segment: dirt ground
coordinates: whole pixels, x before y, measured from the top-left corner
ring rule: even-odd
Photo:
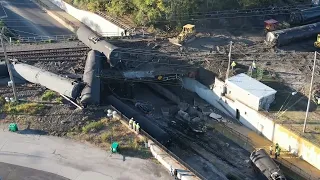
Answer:
[[[312,68],[313,52],[313,40],[297,43],[286,47],[278,48],[269,48],[263,41],[262,30],[253,32],[239,32],[235,33],[226,31],[205,31],[193,42],[183,48],[178,47],[170,44],[166,41],[156,40],[158,41],[149,40],[144,42],[134,43],[126,42],[117,44],[121,47],[139,48],[146,50],[157,50],[169,56],[175,55],[179,55],[181,59],[198,67],[202,67],[214,73],[203,73],[199,80],[207,85],[211,85],[213,82],[209,80],[217,76],[224,78],[227,67],[229,46],[228,45],[230,41],[234,42],[232,49],[232,60],[237,63],[236,67],[230,72],[233,74],[248,72],[249,67],[254,60],[259,68],[265,70],[260,80],[264,83],[277,90],[276,104],[272,106],[270,112],[272,115],[281,114],[277,121],[294,130],[302,132],[302,122],[307,100],[306,96]],[[50,134],[60,136],[70,136],[80,139],[95,139],[96,132],[92,132],[91,136],[83,136],[73,133],[89,123],[93,120],[97,121],[106,115],[103,109],[90,109],[82,111],[75,110],[73,106],[67,103],[63,105],[52,104],[44,111],[42,116],[14,116],[2,117],[12,121],[16,121],[22,123],[24,127],[31,121],[31,128],[41,130]],[[242,176],[249,179],[255,179],[256,175],[252,174],[251,169],[246,162],[249,156],[248,152],[233,143],[228,139],[222,136],[213,133],[208,135],[212,140],[212,147],[225,147],[221,145],[228,142],[230,148],[224,150],[224,157],[232,159],[233,164],[229,164],[218,158],[217,162],[226,164],[224,167],[230,171],[239,171]],[[36,66],[42,68],[64,75],[75,74],[81,75],[83,71],[84,62],[65,62],[63,63],[37,63]],[[180,151],[181,157],[195,167],[201,172],[209,177],[218,171],[214,165],[219,165],[188,152]],[[170,101],[152,93],[149,98],[144,92],[142,87],[135,98],[147,101],[151,99],[156,112],[151,117],[158,120],[162,117],[160,107],[173,104]],[[317,122],[319,115],[316,105],[312,104],[311,112],[309,117],[308,132],[304,136],[320,143],[319,129],[317,127]],[[40,97],[45,90],[38,86],[31,86],[29,87],[21,87],[19,94],[20,97],[29,97],[29,100],[41,100],[34,97]],[[194,96],[186,92],[182,93],[178,83],[167,87],[181,97],[182,100],[194,103]],[[0,88],[1,96],[12,96],[9,88]],[[318,66],[316,70],[314,83],[318,83],[320,72]],[[294,96],[287,96],[296,90],[302,93]],[[156,121],[161,125],[165,125],[167,123]],[[105,144],[100,147],[106,147]]]
[[[134,133],[130,131],[119,121],[107,118],[107,111],[111,107],[87,108],[83,110],[78,109],[73,105],[67,101],[59,97],[59,95],[55,93],[53,97],[48,100],[44,100],[44,95],[47,94],[45,89],[35,85],[29,85],[28,87],[24,86],[17,86],[19,99],[21,99],[20,105],[8,104],[1,104],[1,124],[8,124],[13,122],[17,123],[21,133],[32,134],[52,135],[75,139],[79,141],[93,144],[107,151],[108,151],[113,141],[119,142],[121,147],[121,154],[146,159],[153,158],[148,148],[145,147],[144,140],[137,137]],[[11,88],[2,87],[0,90],[0,97],[12,97]]]
[[[287,46],[277,48],[268,46],[264,41],[263,30],[260,31],[238,32],[236,36],[226,30],[224,31],[209,31],[205,32],[197,39],[186,46],[183,51],[165,42],[161,44],[160,51],[166,52],[175,50],[181,52],[181,56],[185,57],[189,62],[202,60],[201,66],[215,74],[203,73],[199,80],[206,85],[210,85],[214,82],[209,80],[210,77],[217,76],[224,80],[228,62],[229,42],[233,42],[231,53],[231,61],[235,61],[237,64],[233,70],[231,70],[231,75],[242,73],[248,73],[249,68],[254,60],[257,67],[263,70],[263,75],[259,80],[277,91],[275,103],[271,106],[270,115],[275,118],[278,123],[282,124],[297,133],[311,141],[320,145],[320,131],[317,123],[320,117],[319,111],[314,101],[311,102],[306,133],[302,133],[303,124],[308,98],[314,55],[314,51],[318,50],[313,45],[316,38],[309,39],[291,44]],[[320,69],[316,63],[313,90],[319,86],[320,74]],[[300,92],[293,96],[291,92]],[[319,62],[319,56],[316,61]],[[193,57],[191,61],[189,57]]]

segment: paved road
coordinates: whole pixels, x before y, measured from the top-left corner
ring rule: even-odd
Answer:
[[[33,169],[15,165],[4,163],[0,163],[0,179],[3,180],[67,180],[69,179],[50,173]]]
[[[116,154],[110,156],[109,152],[104,151],[89,145],[82,144],[69,140],[50,136],[28,135],[24,135],[7,132],[6,128],[0,127],[0,162],[8,163],[12,164],[44,171],[52,173],[74,180],[86,180],[90,179],[95,180],[139,180],[143,179],[150,180],[166,180],[171,179],[168,172],[161,166],[149,160],[145,160],[131,157],[126,157]]]
[[[1,0],[0,12],[0,16],[4,16],[7,15],[7,18],[4,18],[4,22],[6,23],[8,27],[13,29],[22,36],[36,36],[40,35],[43,36],[54,35],[69,34],[73,33],[67,29],[62,25],[51,17],[46,13],[39,8],[33,1],[29,0]]]

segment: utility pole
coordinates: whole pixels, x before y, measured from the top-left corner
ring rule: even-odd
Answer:
[[[232,45],[232,41],[230,41],[230,47],[228,57],[229,57],[228,62],[228,68],[227,69],[225,81],[228,79],[230,67],[231,59],[231,55]]]
[[[304,119],[303,133],[305,133],[306,126],[309,110],[310,105],[312,90],[313,84],[314,74],[316,62],[317,52],[315,51],[314,57],[314,61],[312,73],[310,88],[309,93],[308,102],[306,112],[305,121]]]
[[[12,85],[14,97],[16,102],[18,101],[16,91],[14,80],[14,78],[13,78],[11,70],[10,65],[7,54],[6,49],[6,47],[3,40],[4,33],[5,27],[3,27],[0,35],[1,43],[4,53],[6,65],[9,73],[11,84],[12,82],[11,86]]]

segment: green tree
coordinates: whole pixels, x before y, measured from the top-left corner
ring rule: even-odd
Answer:
[[[120,15],[120,16],[128,13],[132,13],[133,7],[132,1],[130,0],[110,0],[109,2],[104,5],[107,12],[108,12],[114,15]]]
[[[162,18],[167,12],[167,8],[165,5],[164,0],[132,0],[133,4],[136,10],[135,21],[136,19],[137,24],[143,25],[146,24],[153,23],[158,20]]]

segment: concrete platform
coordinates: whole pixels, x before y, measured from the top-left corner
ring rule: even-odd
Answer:
[[[151,151],[154,156],[169,172],[172,170],[177,169],[177,175],[179,179],[184,180],[201,180],[191,172],[184,167],[179,163],[172,157],[167,153],[165,152],[151,141],[150,139],[148,142],[148,146],[149,145]]]

